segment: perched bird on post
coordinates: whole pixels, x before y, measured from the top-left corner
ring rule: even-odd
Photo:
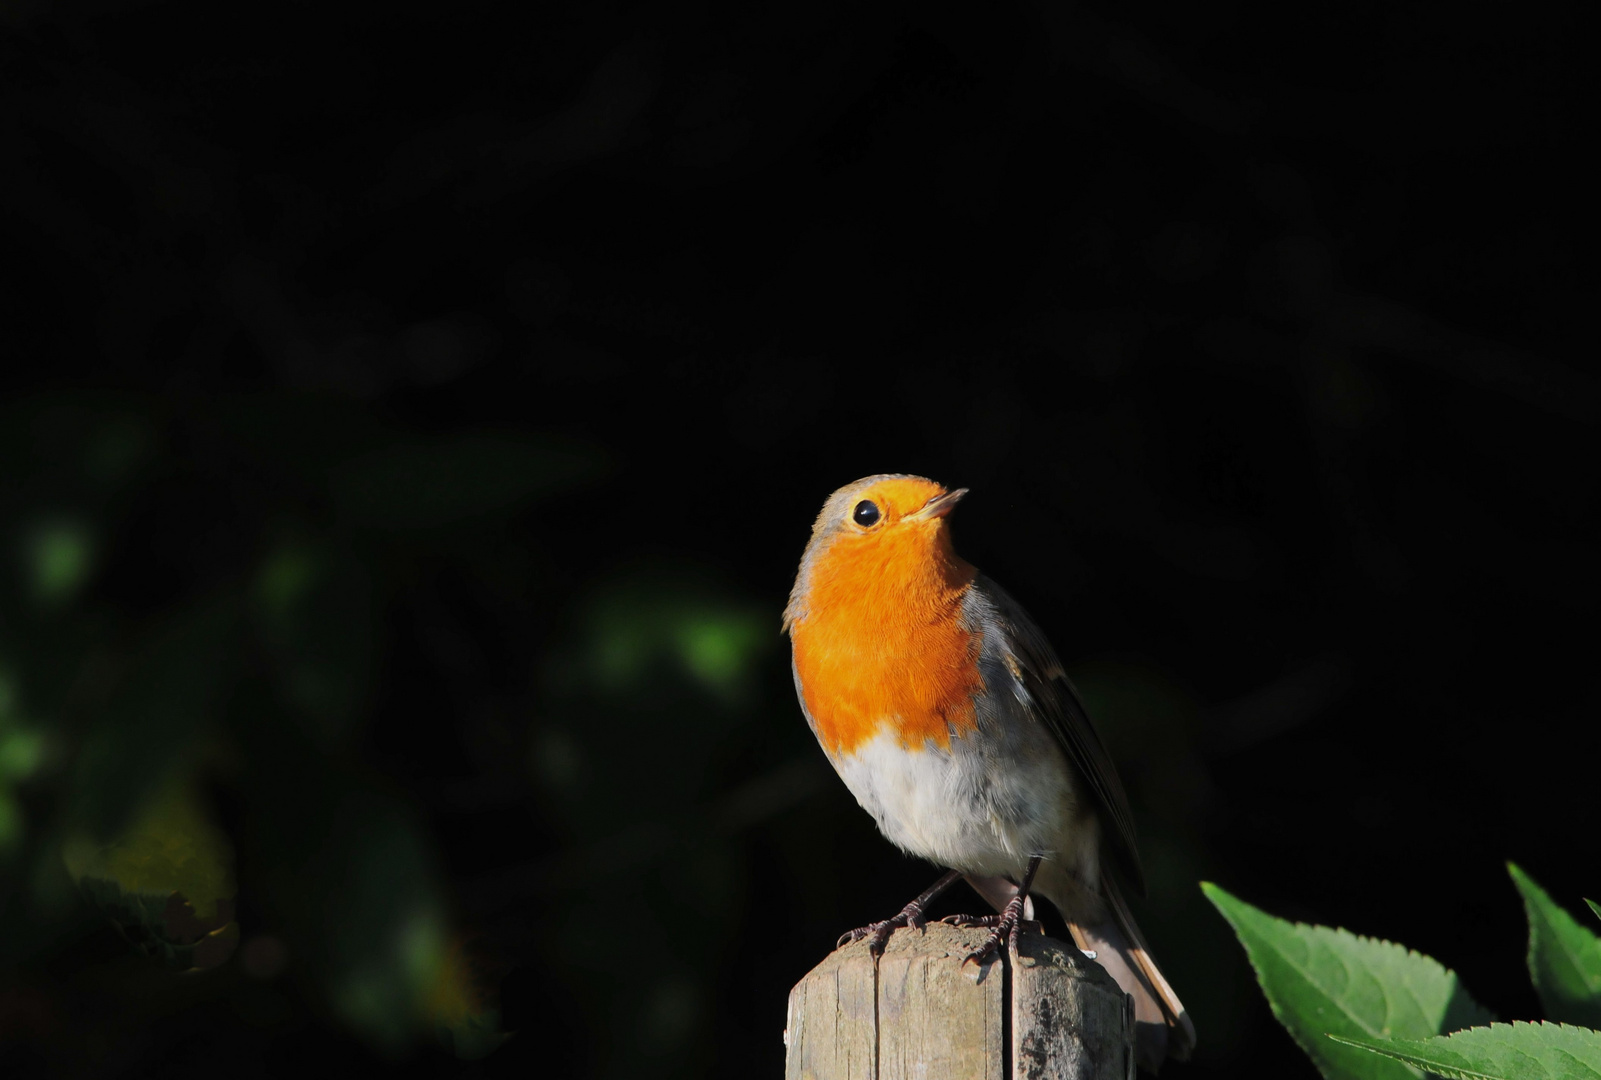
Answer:
[[[967,959],[980,961],[1017,935],[1029,894],[1045,897],[1059,909],[1080,949],[1095,958],[1135,1000],[1138,1064],[1154,1073],[1166,1057],[1187,1059],[1196,1037],[1186,1011],[1152,960],[1110,870],[1142,896],[1144,885],[1127,798],[1108,755],[1047,640],[1019,604],[953,550],[947,518],[967,489],[948,490],[926,478],[888,473],[864,478],[835,491],[815,521],[784,616],[797,690],[804,715],[834,768],[888,840],[951,871],[890,919],[848,933],[840,941],[867,938],[875,956],[898,926],[921,927],[927,903],[962,876],[1001,914],[955,920],[995,927],[984,947]]]

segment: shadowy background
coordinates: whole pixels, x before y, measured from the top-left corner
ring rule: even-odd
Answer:
[[[295,1068],[604,1077],[778,1076],[786,992],[846,929],[893,912],[936,874],[890,849],[829,770],[795,706],[779,617],[813,514],[834,487],[874,471],[911,471],[974,489],[954,521],[961,552],[1020,597],[1054,639],[1123,768],[1152,885],[1140,919],[1201,1032],[1198,1058],[1173,1076],[1310,1075],[1195,883],[1209,878],[1273,912],[1401,941],[1451,964],[1503,1019],[1538,1015],[1522,966],[1524,921],[1501,861],[1514,857],[1570,907],[1599,880],[1570,842],[1594,805],[1595,431],[1601,387],[1578,359],[1594,283],[1580,245],[1578,37],[1562,6],[1186,5],[344,5],[6,0],[0,9],[0,1051],[8,1076],[281,1075]]]

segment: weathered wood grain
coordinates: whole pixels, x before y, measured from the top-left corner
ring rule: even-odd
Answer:
[[[1100,966],[1085,957],[1074,945],[1038,935],[1025,935],[1020,939],[1017,957],[1012,961],[1011,1080],[1133,1080],[1133,1001]]]

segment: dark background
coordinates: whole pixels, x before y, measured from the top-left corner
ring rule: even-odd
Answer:
[[[88,3],[8,0],[0,8],[0,766],[0,1034],[10,1075],[281,1074],[298,1068],[599,1077],[779,1075],[786,992],[846,928],[892,913],[936,874],[892,850],[829,771],[795,707],[778,619],[813,514],[832,489],[869,472],[910,471],[974,489],[954,520],[960,551],[1020,598],[1054,639],[1123,768],[1152,885],[1140,919],[1201,1033],[1197,1060],[1173,1076],[1313,1075],[1271,1016],[1230,933],[1196,888],[1206,878],[1273,912],[1405,942],[1458,969],[1477,998],[1508,1020],[1539,1015],[1523,966],[1524,922],[1502,860],[1514,858],[1571,908],[1601,887],[1573,844],[1593,818],[1598,384],[1586,369],[1591,250],[1575,238],[1593,123],[1574,103],[1581,51],[1567,8],[1277,3],[995,6]],[[104,838],[170,776],[190,776],[237,852],[239,954],[218,968],[180,976],[136,955],[71,886],[58,851],[73,830]],[[462,944],[473,981],[516,1037],[472,1064],[442,1050],[406,958],[418,917]]]

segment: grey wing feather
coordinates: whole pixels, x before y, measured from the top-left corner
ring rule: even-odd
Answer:
[[[1145,881],[1137,849],[1136,836],[1127,797],[1114,766],[1082,702],[1045,637],[1020,604],[985,575],[979,574],[973,585],[988,600],[1010,640],[1012,653],[1018,665],[1017,675],[1041,718],[1095,794],[1105,820],[1109,820],[1110,855],[1137,895],[1145,896]]]
[[[807,706],[800,676],[792,654],[792,676],[801,710],[806,721],[814,736],[818,733],[816,723]]]

